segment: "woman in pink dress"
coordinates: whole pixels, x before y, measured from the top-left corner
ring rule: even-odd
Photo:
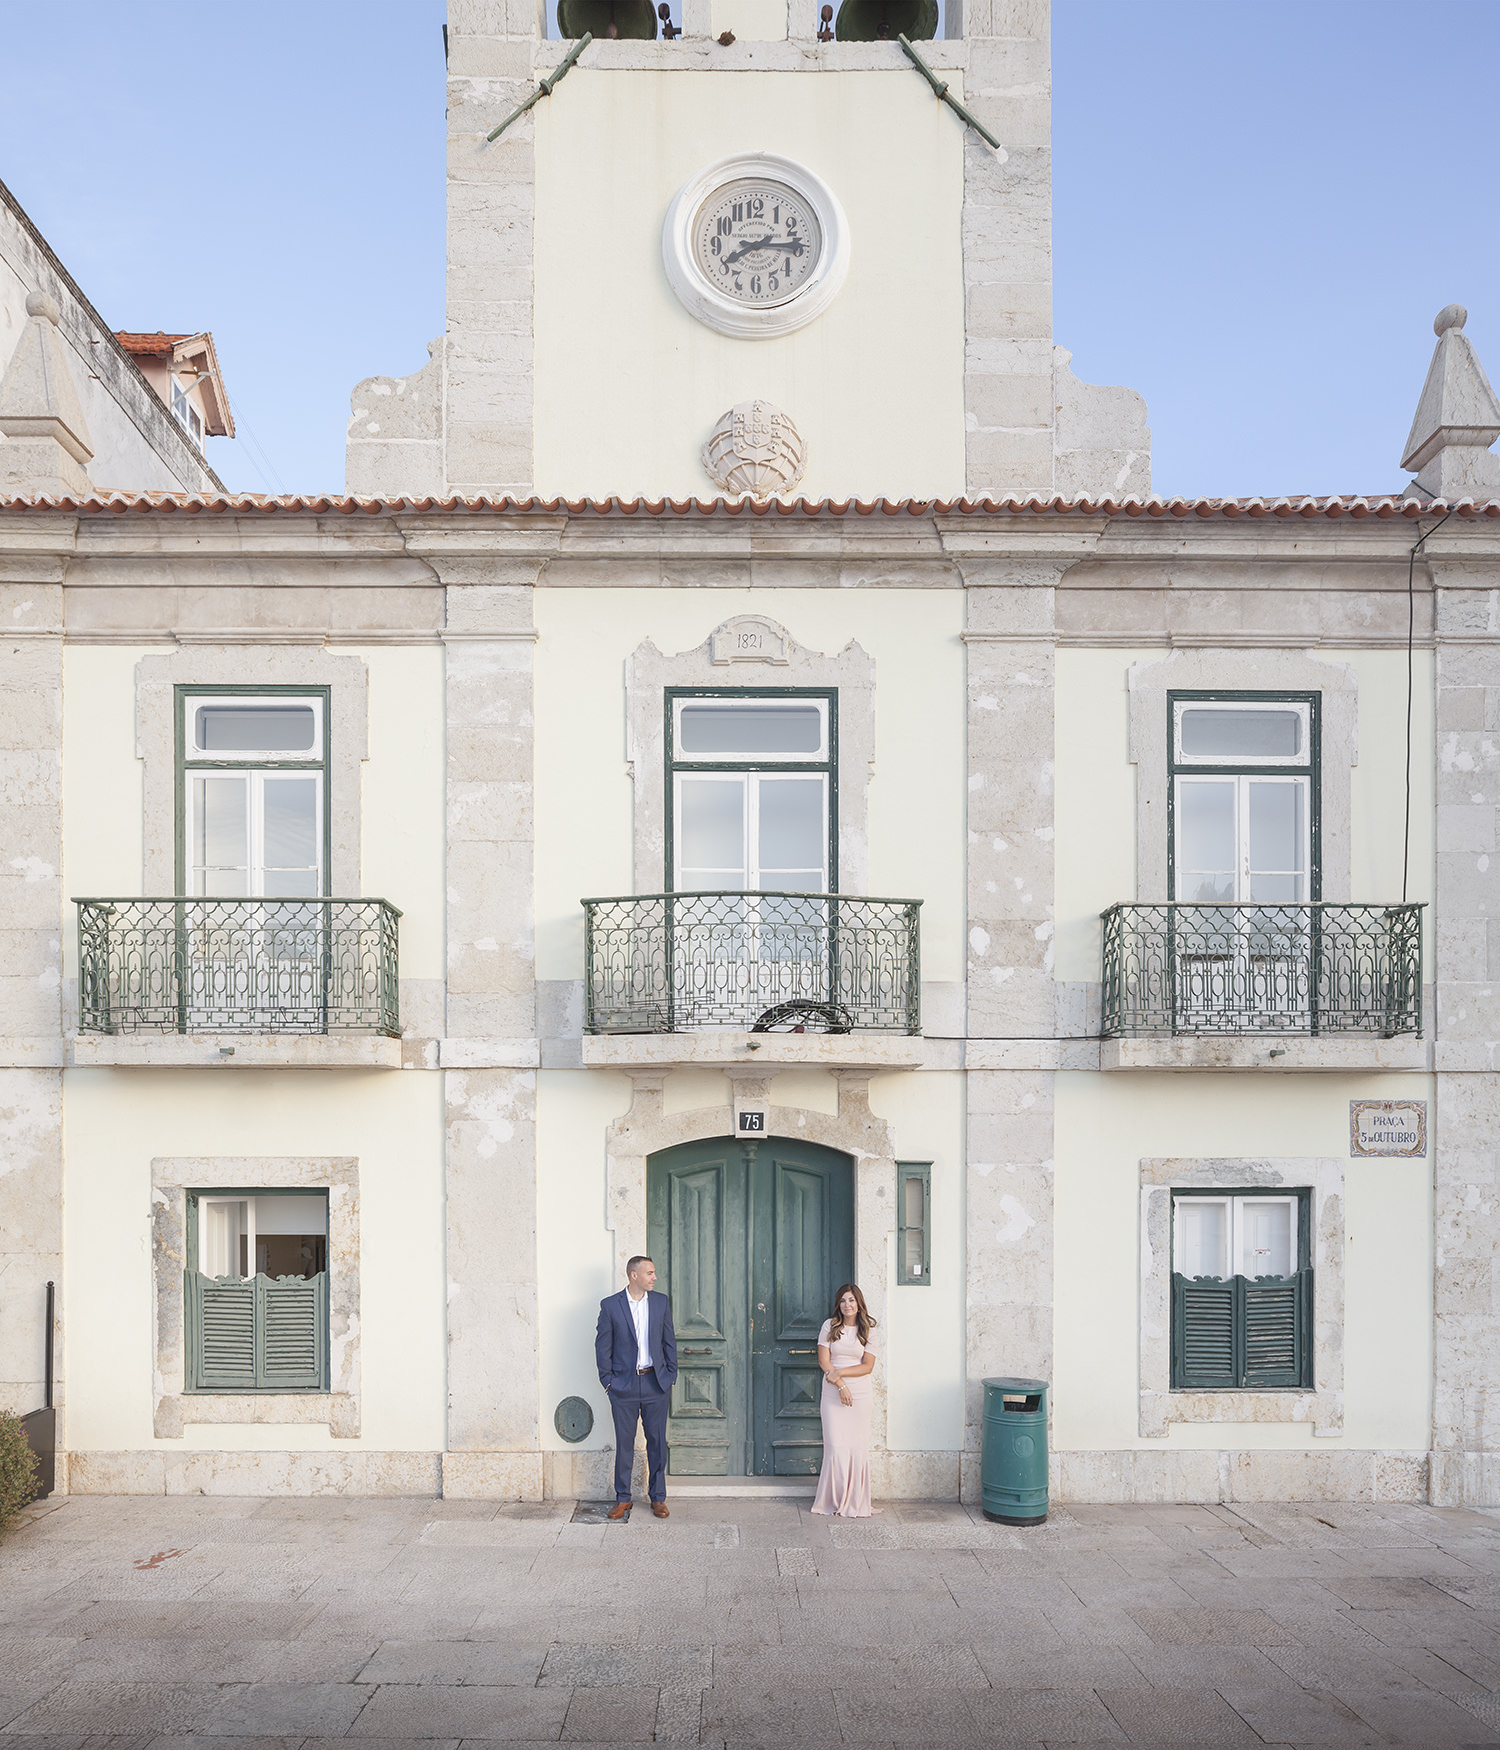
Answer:
[[[875,1320],[870,1316],[861,1289],[851,1282],[838,1288],[833,1316],[824,1322],[818,1338],[818,1358],[824,1377],[821,1400],[823,1460],[812,1513],[845,1517],[867,1517],[880,1510],[871,1507],[869,1443],[873,1396],[872,1373],[877,1359],[870,1339]]]

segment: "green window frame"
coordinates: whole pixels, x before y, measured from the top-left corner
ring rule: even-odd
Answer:
[[[1314,1390],[1314,1275],[1311,1252],[1311,1188],[1172,1189],[1171,1390],[1183,1391]],[[1236,1232],[1247,1199],[1267,1203],[1290,1203],[1296,1216],[1294,1269],[1287,1275],[1249,1275],[1239,1268],[1244,1257],[1228,1234]],[[1182,1227],[1183,1207],[1196,1198],[1223,1204],[1227,1217],[1223,1272],[1200,1275],[1183,1274]]]
[[[186,1393],[325,1393],[329,1391],[329,1260],[313,1276],[269,1276],[259,1272],[213,1277],[200,1270],[200,1207],[202,1200],[307,1197],[321,1200],[323,1232],[327,1233],[327,1189],[260,1187],[195,1189],[187,1193],[184,1283],[185,1387]]]
[[[931,1281],[931,1162],[897,1162],[897,1286],[929,1286]]]
[[[1167,898],[1178,901],[1178,781],[1183,778],[1273,778],[1306,780],[1308,787],[1307,849],[1308,865],[1308,901],[1321,901],[1321,695],[1316,691],[1173,690],[1167,693]],[[1194,704],[1225,706],[1288,705],[1307,709],[1308,730],[1307,758],[1296,761],[1273,761],[1185,759],[1179,755],[1178,706]]]
[[[331,756],[331,690],[328,686],[287,684],[236,685],[180,684],[174,688],[175,844],[176,893],[185,896],[189,894],[188,785],[192,774],[215,771],[250,774],[287,772],[315,774],[321,779],[321,893],[315,897],[332,897],[332,814],[330,792]],[[186,722],[190,700],[210,697],[261,702],[277,698],[303,700],[316,703],[319,713],[321,752],[316,759],[213,759],[187,747]]]
[[[724,776],[732,774],[823,775],[827,785],[827,884],[829,892],[839,891],[838,788],[838,697],[837,688],[753,687],[671,687],[664,689],[664,892],[678,892],[676,865],[677,778],[696,773]],[[677,705],[684,700],[725,700],[749,705],[761,699],[774,704],[803,699],[824,702],[827,719],[826,757],[815,760],[764,758],[746,755],[712,759],[678,758],[676,743]]]

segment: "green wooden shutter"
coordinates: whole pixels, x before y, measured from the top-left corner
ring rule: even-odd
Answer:
[[[1243,1386],[1252,1389],[1299,1387],[1305,1383],[1311,1272],[1306,1271],[1284,1279],[1242,1280],[1243,1322]]]
[[[257,1317],[256,1346],[258,1351],[255,1384],[263,1390],[319,1390],[325,1386],[327,1341],[327,1274],[322,1272],[310,1280],[292,1277],[273,1280],[261,1274],[254,1282]]]
[[[196,1316],[189,1323],[196,1340],[192,1381],[198,1388],[227,1390],[255,1388],[255,1293],[252,1281],[208,1278],[197,1272],[188,1272],[189,1304]]]
[[[1175,1389],[1232,1389],[1237,1383],[1235,1331],[1235,1286],[1233,1281],[1198,1280],[1172,1274],[1172,1382]]]

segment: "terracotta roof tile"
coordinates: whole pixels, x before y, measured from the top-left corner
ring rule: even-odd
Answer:
[[[949,500],[831,499],[619,498],[581,499],[498,496],[420,496],[383,498],[328,494],[291,495],[146,493],[104,492],[84,498],[0,498],[0,514],[46,511],[93,514],[313,514],[370,515],[448,513],[527,515],[686,517],[798,517],[811,518],[994,515],[1119,517],[1154,520],[1213,519],[1413,519],[1451,511],[1461,518],[1500,518],[1500,500],[1406,499],[1388,496],[1161,499],[1066,498],[1049,496],[957,498]]]
[[[171,357],[175,344],[190,337],[184,334],[168,334],[158,331],[154,334],[125,331],[115,331],[115,337],[126,351],[136,357]]]

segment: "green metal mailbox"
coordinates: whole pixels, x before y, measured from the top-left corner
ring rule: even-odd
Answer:
[[[984,1395],[981,1458],[981,1504],[986,1519],[1009,1525],[1040,1525],[1048,1515],[1047,1382],[1025,1378],[995,1377],[982,1380]]]

